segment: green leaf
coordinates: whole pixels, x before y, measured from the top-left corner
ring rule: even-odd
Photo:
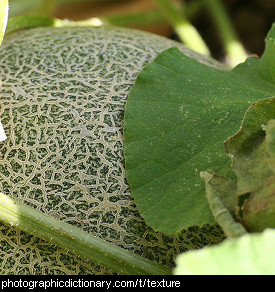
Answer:
[[[230,158],[224,153],[223,142],[238,130],[243,116],[248,106],[254,101],[274,95],[275,87],[258,76],[252,74],[248,63],[230,72],[208,67],[182,54],[175,48],[171,48],[159,55],[154,62],[146,66],[139,75],[126,103],[124,132],[125,144],[126,175],[139,210],[148,225],[157,230],[169,234],[176,234],[185,228],[194,225],[213,224],[214,220],[205,195],[204,185],[198,173],[209,170],[219,173],[224,176],[233,176],[230,170]],[[252,67],[258,67],[259,59],[255,59]]]
[[[28,28],[44,26],[56,26],[57,23],[62,22],[57,19],[45,16],[39,15],[22,15],[24,16],[19,16],[10,18],[7,25],[6,34],[8,34],[18,30],[20,30]]]
[[[275,239],[275,229],[267,229],[262,233],[248,234],[236,239],[226,239],[221,244],[193,251],[189,251],[179,255],[176,259],[176,268],[173,270],[175,275],[275,275],[275,247],[274,243]]]

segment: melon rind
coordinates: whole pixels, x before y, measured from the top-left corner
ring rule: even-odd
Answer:
[[[110,27],[73,27],[65,28],[41,27],[18,32],[6,37],[0,50],[0,75],[2,80],[0,110],[0,116],[8,139],[0,144],[0,190],[5,193],[63,221],[67,222],[117,245],[165,265],[172,267],[175,256],[180,252],[219,242],[223,235],[217,226],[194,227],[183,231],[178,238],[155,232],[145,224],[138,212],[125,177],[123,149],[123,124],[124,106],[129,92],[140,70],[162,51],[172,46],[176,46],[188,55],[198,58],[198,55],[177,42],[141,31]],[[68,274],[109,274],[112,273],[99,265],[87,262],[60,248],[12,227],[0,225],[0,274]],[[200,57],[200,61],[216,67],[223,66],[208,58]]]

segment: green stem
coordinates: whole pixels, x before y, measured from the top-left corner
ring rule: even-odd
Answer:
[[[78,255],[83,258],[102,265],[115,273],[133,275],[166,275],[171,273],[170,269],[147,259],[94,236],[70,224],[61,221],[43,213],[31,207],[0,193],[0,220],[9,225],[15,226],[20,229],[71,252]]]
[[[9,4],[8,0],[1,0],[0,3],[0,46],[1,44],[5,33],[8,17],[8,10]]]
[[[183,14],[179,12],[169,0],[155,0],[164,14],[175,30],[182,42],[192,49],[202,54],[207,55],[211,55],[208,48],[196,29]]]
[[[239,40],[232,25],[231,21],[224,7],[219,0],[206,0],[206,6],[211,14],[219,30],[224,47],[226,52],[227,58],[227,64],[233,67],[240,63],[245,61],[247,57],[247,54],[243,46]]]

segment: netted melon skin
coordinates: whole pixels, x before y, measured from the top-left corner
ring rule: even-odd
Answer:
[[[123,121],[124,107],[127,96],[140,70],[163,50],[175,45],[191,57],[196,54],[177,43],[155,35],[127,29],[107,27],[92,28],[82,27],[68,28],[37,28],[13,34],[5,39],[0,50],[0,75],[2,80],[0,110],[0,114],[8,139],[0,144],[0,190],[42,211],[122,247],[161,263],[172,267],[174,258],[179,252],[218,242],[223,238],[220,229],[215,226],[208,226],[186,230],[177,238],[155,232],[147,226],[139,215],[125,177],[123,150]],[[99,265],[84,261],[70,253],[12,227],[0,225],[0,274],[31,274],[35,275],[58,274],[109,274],[112,273]],[[202,57],[201,62],[210,62]]]

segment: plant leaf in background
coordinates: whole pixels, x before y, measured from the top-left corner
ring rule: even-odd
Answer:
[[[201,177],[204,179],[206,187],[206,194],[209,205],[212,213],[216,221],[222,228],[226,237],[238,237],[245,234],[247,232],[241,223],[235,221],[234,217],[235,213],[235,209],[237,205],[237,201],[235,196],[236,192],[236,185],[235,181],[229,179],[218,175],[214,173],[205,172],[201,172]]]
[[[179,255],[176,259],[176,268],[173,270],[175,275],[275,275],[275,264],[274,257],[270,256],[275,253],[275,247],[274,243],[275,239],[275,229],[267,229],[261,233],[250,234],[248,233],[236,239],[226,239],[220,244],[193,251],[188,251]]]
[[[24,15],[28,14],[29,15],[40,15],[49,16],[53,15],[54,12],[60,1],[61,0],[10,0],[10,17],[15,17]]]
[[[8,18],[8,0],[0,0],[0,45],[1,45],[5,32],[7,24]],[[4,141],[7,138],[1,122],[0,120],[0,142]]]
[[[249,198],[245,202],[243,208],[243,220],[249,230],[254,231],[263,231],[266,227],[275,228],[275,174],[274,170],[268,169],[268,164],[266,158],[263,163],[259,163],[258,169],[258,173],[261,178],[261,186],[251,193]],[[272,139],[274,140],[274,122],[275,120],[271,120],[268,124],[266,133],[267,137],[273,135]],[[264,166],[266,167],[265,178],[262,177],[262,172]],[[261,146],[262,151],[258,158],[263,157],[262,153],[267,154]],[[274,159],[273,162],[274,165]]]
[[[269,122],[267,126],[266,131],[268,134],[266,138],[267,144],[267,161],[269,166],[273,173],[275,173],[275,121],[274,119],[270,121]]]
[[[259,74],[262,78],[266,80],[272,84],[275,85],[275,34],[275,23],[274,23],[272,28],[268,34],[266,38],[266,48],[259,65]]]
[[[205,195],[204,185],[198,173],[210,170],[224,176],[233,177],[230,167],[230,160],[224,151],[223,142],[238,130],[245,112],[249,105],[253,102],[275,95],[275,86],[260,77],[256,70],[259,66],[260,58],[249,59],[232,71],[223,71],[208,67],[182,54],[175,48],[171,48],[160,54],[155,61],[144,68],[139,75],[126,103],[124,129],[126,172],[127,178],[138,208],[146,223],[156,230],[169,234],[177,234],[183,229],[193,225],[213,224],[214,220]]]

